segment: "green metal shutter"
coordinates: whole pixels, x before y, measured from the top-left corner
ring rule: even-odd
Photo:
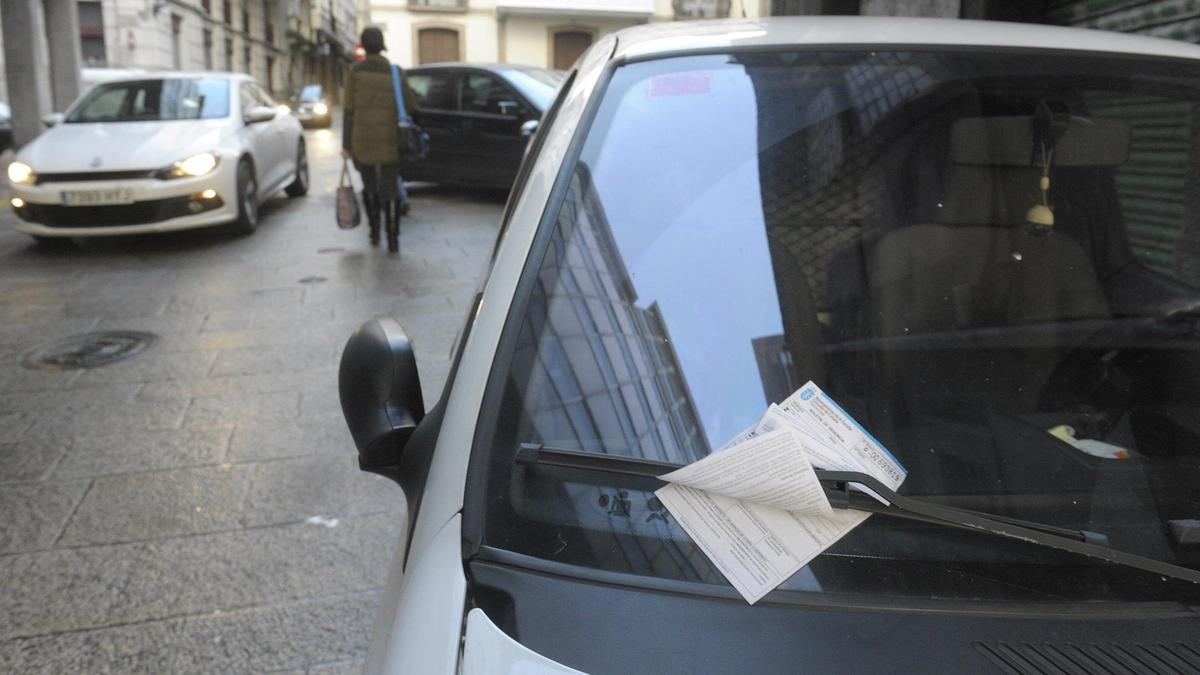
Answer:
[[[1194,106],[1188,103],[1148,97],[1140,102],[1123,96],[1119,103],[1093,99],[1090,113],[1099,116],[1110,115],[1129,122],[1133,133],[1129,161],[1113,174],[1133,253],[1145,266],[1195,284],[1190,254],[1179,251],[1185,228],[1195,227],[1187,222],[1191,209],[1187,194],[1192,181],[1193,142],[1196,132]],[[1111,31],[1134,33],[1200,43],[1200,0],[1049,0],[1044,18],[1047,23]]]

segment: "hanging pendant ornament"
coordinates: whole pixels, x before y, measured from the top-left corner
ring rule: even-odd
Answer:
[[[1041,203],[1036,204],[1027,210],[1025,219],[1035,233],[1045,233],[1050,231],[1055,223],[1054,215],[1048,201],[1048,194],[1050,187],[1049,171],[1052,159],[1053,151],[1047,151],[1044,142],[1041,147],[1042,165],[1042,175],[1039,182],[1039,186],[1041,193]]]

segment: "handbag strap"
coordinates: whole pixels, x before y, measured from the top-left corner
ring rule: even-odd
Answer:
[[[400,77],[400,70],[398,65],[392,64],[390,69],[399,123],[405,123],[409,121],[408,115],[405,106]]]
[[[352,187],[349,174],[348,165],[348,161],[343,157],[342,171],[339,180],[339,187]]]

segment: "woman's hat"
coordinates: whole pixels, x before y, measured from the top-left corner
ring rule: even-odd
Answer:
[[[376,27],[367,27],[361,33],[360,41],[365,51],[369,53],[378,53],[384,51],[386,48],[382,31]]]

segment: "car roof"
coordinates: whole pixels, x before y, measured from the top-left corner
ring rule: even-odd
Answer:
[[[704,21],[667,22],[631,27],[618,32],[614,58],[636,60],[696,51],[736,50],[752,48],[821,45],[986,47],[1100,52],[1194,59],[1200,59],[1200,46],[1174,40],[1096,30],[1007,22],[895,17],[795,16],[748,20],[744,19]]]
[[[553,69],[512,63],[485,63],[463,62],[444,62],[440,63],[423,64],[406,69],[410,71],[456,68],[465,68],[495,72],[514,70],[525,70],[555,72]]]

